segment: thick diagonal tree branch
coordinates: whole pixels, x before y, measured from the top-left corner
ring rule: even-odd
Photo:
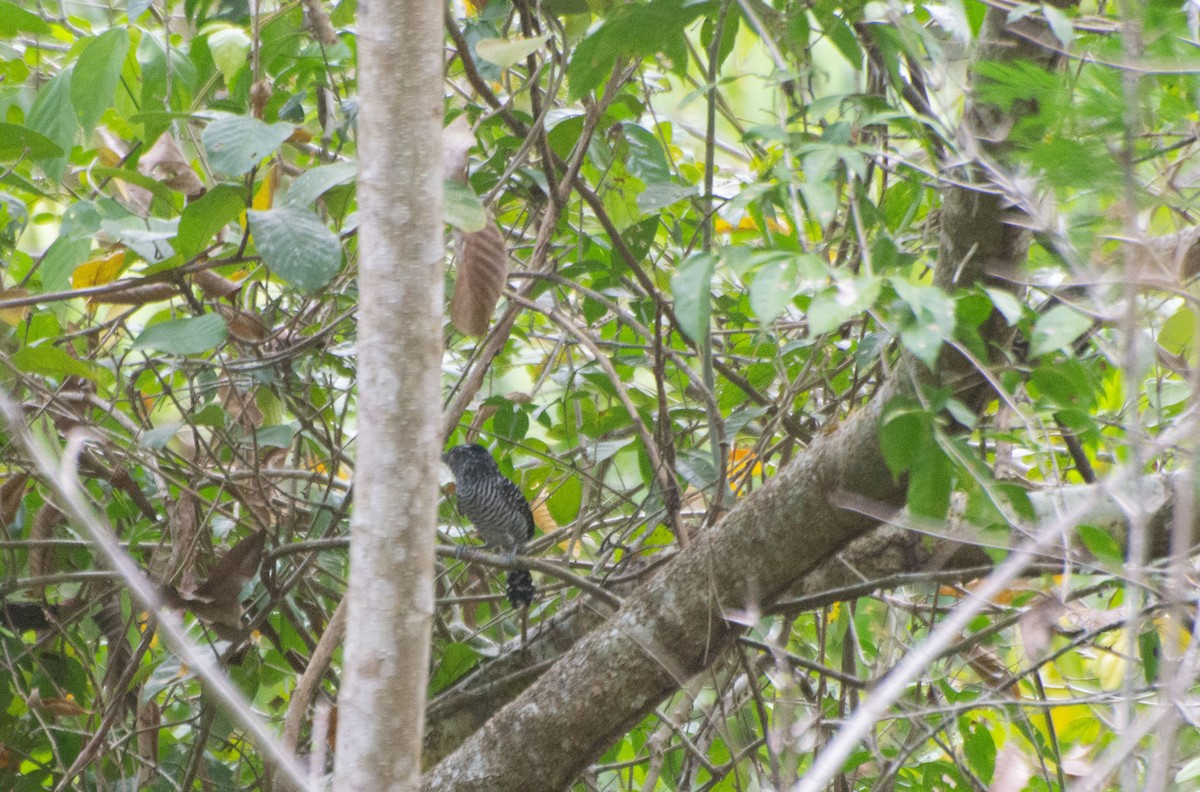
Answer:
[[[623,608],[576,644],[544,675],[424,777],[425,790],[559,790],[660,701],[722,654],[739,632],[738,617],[758,614],[804,577],[878,524],[878,512],[898,509],[905,493],[885,465],[878,441],[879,422],[887,401],[908,389],[914,378],[903,374],[880,388],[870,401],[837,428],[824,434],[765,486],[742,501],[712,530],[700,535],[655,576],[626,594]],[[1028,233],[1008,224],[999,197],[962,186],[949,192],[937,283],[949,289],[979,282],[988,272],[1010,272],[1021,266],[1028,244]],[[978,56],[992,61],[1023,57],[1051,67],[1055,56],[1028,41],[1040,32],[1036,20],[1021,20],[1019,35],[1007,29],[1004,13],[990,10]],[[994,108],[971,107],[963,134],[989,155],[999,149],[1007,121]],[[960,385],[969,384],[970,369],[950,360],[944,373]],[[846,508],[848,503],[875,503],[870,515]]]

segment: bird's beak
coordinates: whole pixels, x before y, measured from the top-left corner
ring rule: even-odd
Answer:
[[[449,463],[449,452],[448,452],[441,454],[440,458],[443,463]]]

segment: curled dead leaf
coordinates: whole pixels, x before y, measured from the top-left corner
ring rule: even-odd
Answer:
[[[464,439],[467,444],[476,443],[481,429],[486,420],[496,413],[498,409],[497,405],[493,404],[483,404],[476,412]]]
[[[264,418],[262,411],[257,405],[253,393],[241,390],[229,383],[223,383],[218,390],[222,402],[222,406],[228,414],[230,418],[239,422],[248,430],[256,429],[262,425]]]
[[[508,271],[508,254],[503,235],[495,222],[490,219],[482,230],[464,235],[457,270],[454,293],[450,304],[450,314],[455,327],[463,334],[481,336],[486,332],[493,312],[506,282]]]
[[[217,304],[218,311],[225,320],[229,333],[238,340],[250,344],[258,344],[270,338],[270,330],[260,317],[252,313],[223,304]]]
[[[241,284],[226,278],[210,270],[202,270],[192,274],[192,280],[207,297],[215,299],[226,298],[235,293],[241,288]]]
[[[256,531],[248,537],[232,547],[210,571],[207,579],[193,591],[182,591],[173,587],[166,587],[163,593],[167,603],[173,607],[187,608],[204,621],[235,628],[241,627],[243,609],[239,598],[242,586],[256,574],[261,563],[265,544],[265,532]]]
[[[71,695],[64,698],[55,697],[47,698],[42,698],[39,691],[35,689],[30,696],[28,703],[30,707],[57,717],[65,717],[87,715],[88,711],[77,704]]]
[[[25,473],[14,473],[4,480],[0,488],[0,527],[8,527],[16,517],[24,496],[29,476]]]
[[[152,147],[139,160],[138,169],[143,175],[161,182],[171,189],[182,193],[191,200],[204,194],[206,188],[190,164],[172,135],[168,132],[161,135]]]
[[[269,80],[260,80],[251,85],[250,96],[250,103],[254,117],[262,119],[263,115],[263,110],[273,95],[273,89]]]
[[[66,523],[66,515],[52,503],[47,500],[37,512],[30,529],[30,539],[36,542],[52,538],[54,529]],[[34,543],[29,551],[28,564],[30,577],[39,577],[52,573],[55,567],[54,550],[50,546]],[[41,596],[41,590],[33,592],[34,596]]]

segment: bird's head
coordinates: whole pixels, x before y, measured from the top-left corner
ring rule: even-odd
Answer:
[[[442,461],[446,463],[457,478],[464,472],[470,470],[497,471],[498,467],[491,455],[485,447],[475,444],[454,446],[441,456]]]

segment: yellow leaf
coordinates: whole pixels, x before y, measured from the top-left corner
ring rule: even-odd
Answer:
[[[21,306],[17,307],[0,309],[0,320],[9,325],[16,326],[23,322],[29,314],[30,306]],[[29,290],[18,288],[6,290],[0,289],[0,301],[11,299],[16,299],[26,297],[30,295]]]
[[[533,515],[535,525],[544,533],[549,533],[559,528],[550,512],[547,505],[547,492],[543,489],[535,498],[531,508]]]
[[[252,209],[260,211],[264,211],[272,207],[275,193],[278,185],[278,165],[273,163],[268,171],[252,201]]]
[[[1122,629],[1117,632],[1108,651],[1102,649],[1097,659],[1097,676],[1103,691],[1115,691],[1121,687],[1128,669],[1128,658],[1131,647],[1131,638],[1127,629]]]
[[[739,495],[743,494],[749,479],[762,476],[762,466],[753,451],[748,449],[733,448],[729,453],[728,472],[729,482],[732,490]]]
[[[1191,633],[1172,616],[1168,614],[1154,618],[1154,623],[1158,631],[1164,649],[1169,652],[1168,656],[1177,658],[1183,654],[1191,643]]]
[[[107,284],[115,281],[125,267],[125,249],[118,249],[107,255],[87,261],[76,267],[72,275],[72,288],[79,289]]]
[[[251,208],[257,211],[264,211],[272,208],[274,197],[278,183],[278,164],[272,163],[253,198]],[[240,223],[244,229],[247,223],[247,212],[243,210],[240,216]]]

